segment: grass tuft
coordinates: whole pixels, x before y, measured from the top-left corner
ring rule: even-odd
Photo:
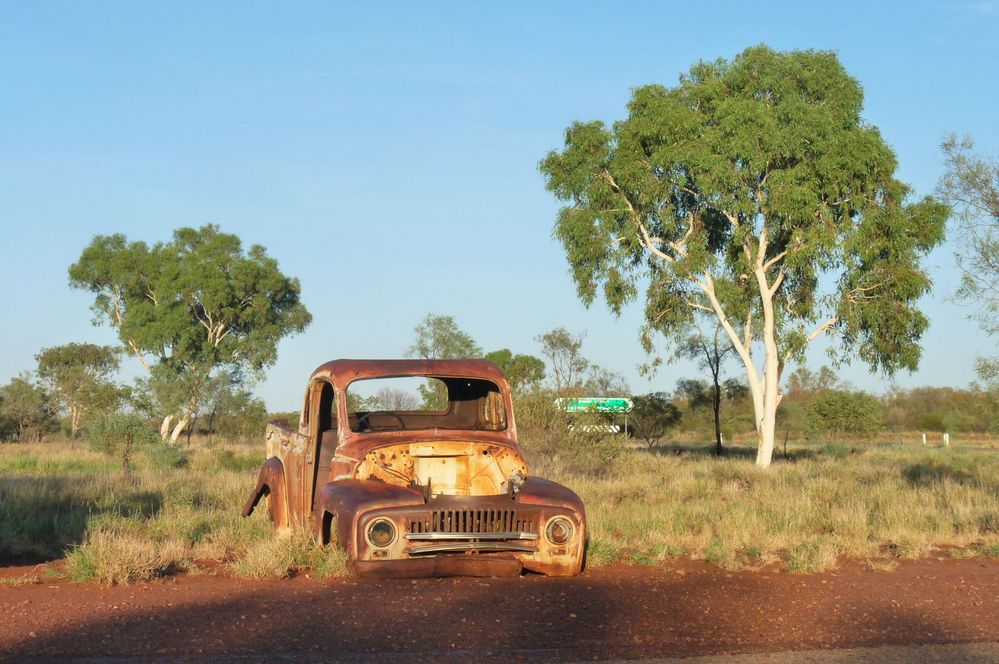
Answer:
[[[104,532],[90,534],[85,543],[71,551],[66,560],[67,572],[71,580],[79,582],[95,582],[115,585],[149,580],[176,571],[187,569],[191,562],[187,557],[185,547],[178,541],[157,543],[137,537]]]
[[[347,575],[346,554],[333,546],[319,547],[306,530],[297,529],[286,535],[272,537],[256,543],[238,560],[231,564],[232,569],[239,575],[257,578],[284,578],[302,570],[310,570],[317,578],[338,577]]]
[[[0,578],[0,585],[14,586],[31,585],[39,583],[40,580],[37,574],[25,574],[25,575],[14,577]]]

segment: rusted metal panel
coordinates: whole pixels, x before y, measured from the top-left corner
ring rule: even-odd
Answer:
[[[262,496],[266,495],[275,526],[307,525],[322,542],[332,538],[345,549],[354,570],[361,576],[519,575],[522,568],[551,575],[578,574],[582,568],[586,537],[585,511],[578,495],[562,485],[531,475],[518,447],[509,383],[494,364],[481,360],[337,360],[321,365],[310,378],[298,432],[270,424],[267,430],[267,458],[256,489],[243,511],[247,516]],[[380,430],[368,425],[351,431],[345,394],[347,386],[357,379],[424,375],[447,381],[465,396],[453,396],[448,411],[462,418],[467,413],[486,412],[491,428],[445,430],[433,424],[435,416],[398,411],[399,430]],[[322,426],[320,403],[335,404],[335,422]],[[422,429],[405,429],[403,417],[412,417]],[[463,379],[487,381],[481,391]],[[336,447],[331,459],[326,448],[335,439]],[[502,402],[505,417],[497,410]]]
[[[267,496],[270,519],[277,529],[282,529],[288,527],[288,507],[286,498],[285,475],[283,465],[277,457],[271,457],[265,463],[259,472],[257,485],[244,507],[242,513],[244,517],[249,516],[253,511],[261,498]]]

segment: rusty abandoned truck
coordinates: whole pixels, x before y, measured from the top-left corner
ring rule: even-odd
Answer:
[[[323,545],[333,541],[347,553],[351,569],[359,576],[394,577],[449,576],[503,576],[520,574],[523,569],[548,575],[575,575],[582,570],[587,532],[583,503],[575,493],[560,484],[532,475],[519,449],[510,386],[497,366],[485,360],[344,360],[327,361],[313,372],[308,385],[297,431],[272,422],[266,428],[266,460],[242,513],[248,517],[265,495],[270,518],[278,530],[306,526]],[[427,380],[428,392],[437,397],[437,408],[417,409],[415,397],[397,409],[365,410],[348,389],[371,379]]]

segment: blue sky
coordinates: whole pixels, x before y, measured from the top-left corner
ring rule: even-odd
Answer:
[[[999,2],[867,3],[522,3],[214,3],[8,2],[0,5],[0,293],[4,323],[0,328],[0,383],[33,366],[38,349],[71,341],[115,342],[112,330],[91,326],[90,295],[68,288],[66,270],[94,235],[122,232],[132,239],[167,240],[173,228],[213,223],[269,250],[285,272],[298,277],[315,322],[304,334],[281,342],[279,359],[257,391],[274,410],[296,408],[308,372],[332,357],[398,357],[412,341],[413,327],[428,311],[450,314],[486,348],[538,353],[535,336],[559,324],[587,335],[583,351],[595,362],[625,374],[635,392],[672,388],[677,378],[698,373],[689,363],[665,367],[650,383],[635,370],[645,358],[636,340],[642,314],[636,305],[615,320],[602,305],[583,309],[575,295],[561,248],[550,236],[558,204],[544,189],[536,162],[561,144],[563,129],[574,120],[621,118],[632,87],[653,82],[671,84],[696,60],[732,56],[749,45],[835,50],[866,91],[865,116],[897,151],[900,177],[922,194],[931,193],[941,172],[940,140],[949,130],[973,135],[984,154],[999,155]],[[899,385],[966,385],[973,377],[973,355],[994,350],[962,308],[946,301],[958,280],[949,244],[929,256],[937,286],[923,306],[932,319],[919,372],[895,377]],[[859,387],[880,391],[888,382],[855,362],[840,373]],[[826,359],[817,347],[808,360],[815,367]]]

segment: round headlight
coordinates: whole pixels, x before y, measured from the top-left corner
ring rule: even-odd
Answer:
[[[574,528],[572,522],[568,519],[564,517],[556,517],[548,522],[546,529],[546,539],[553,544],[562,545],[571,540],[574,534]]]
[[[384,518],[378,518],[371,522],[367,529],[367,538],[370,543],[377,547],[388,547],[396,540],[396,528],[393,522]]]

